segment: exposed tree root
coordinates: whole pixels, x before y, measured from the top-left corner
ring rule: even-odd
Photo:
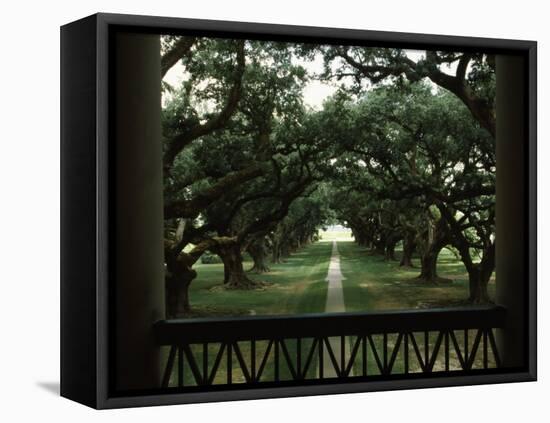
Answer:
[[[248,272],[258,274],[266,273],[270,272],[270,268],[267,265],[263,264],[261,265],[254,265],[250,270],[249,268]]]
[[[424,283],[428,285],[435,285],[433,286],[442,285],[448,285],[453,283],[452,279],[445,278],[437,276],[433,278],[428,279],[424,278],[421,274],[413,279],[415,282],[419,282]]]

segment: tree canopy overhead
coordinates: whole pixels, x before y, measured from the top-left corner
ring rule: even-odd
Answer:
[[[419,278],[427,283],[438,283],[437,256],[445,246],[458,253],[469,274],[471,302],[488,302],[487,284],[494,270],[495,228],[495,69],[493,57],[482,54],[432,51],[413,54],[402,49],[303,45],[263,41],[167,36],[162,40],[163,110],[165,200],[165,253],[169,314],[190,310],[188,287],[197,274],[192,265],[205,253],[218,255],[224,263],[226,288],[247,290],[259,284],[245,273],[242,254],[246,251],[253,259],[255,273],[269,272],[268,257],[275,263],[303,244],[316,240],[318,229],[339,222],[351,228],[356,241],[394,261],[396,245],[402,244],[401,266],[412,266],[412,254],[420,255]],[[323,83],[332,94],[312,108],[310,90]]]

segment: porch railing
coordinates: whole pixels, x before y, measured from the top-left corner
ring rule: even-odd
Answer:
[[[163,382],[163,388],[203,387],[236,385],[257,387],[275,382],[299,385],[313,379],[320,383],[346,379],[363,380],[384,378],[391,375],[428,374],[441,372],[468,373],[481,369],[498,368],[501,364],[493,330],[504,326],[506,310],[500,306],[480,306],[463,308],[358,313],[314,314],[295,316],[256,316],[225,319],[187,319],[165,320],[157,322],[154,329],[158,343],[166,349]]]

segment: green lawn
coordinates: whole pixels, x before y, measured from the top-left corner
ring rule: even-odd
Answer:
[[[344,297],[347,311],[358,311],[400,309],[412,309],[461,305],[468,296],[468,276],[463,264],[449,251],[445,248],[441,253],[438,260],[438,272],[440,276],[451,279],[452,283],[436,285],[430,285],[414,279],[419,273],[419,259],[412,260],[415,268],[401,268],[397,261],[385,261],[382,257],[369,254],[367,250],[350,241],[338,242],[342,273],[346,279],[343,284],[344,290]],[[489,294],[494,297],[495,284],[493,280],[489,285]]]
[[[453,280],[450,284],[430,285],[414,279],[419,273],[419,259],[414,259],[415,268],[400,268],[397,261],[385,261],[382,257],[373,255],[353,242],[348,231],[328,231],[321,234],[322,241],[305,247],[287,258],[284,263],[272,265],[269,273],[258,275],[249,273],[249,277],[253,279],[268,282],[267,287],[251,290],[224,290],[223,285],[223,264],[198,264],[194,267],[199,275],[190,286],[190,299],[194,312],[191,317],[218,316],[286,314],[298,314],[324,311],[326,296],[326,279],[333,239],[338,241],[342,273],[346,279],[343,283],[346,311],[362,311],[392,309],[412,309],[445,306],[461,304],[468,296],[467,273],[462,263],[447,248],[441,252],[438,262],[438,275]],[[493,279],[489,286],[489,295],[494,296],[495,285]],[[245,255],[245,269],[252,268],[252,261]]]
[[[190,289],[190,302],[195,311],[195,315],[215,315],[220,316],[243,315],[290,314],[320,312],[324,311],[326,299],[326,278],[331,251],[331,243],[320,242],[308,246],[286,258],[284,263],[270,265],[270,273],[258,275],[249,273],[249,277],[255,280],[268,282],[267,286],[258,289],[248,290],[227,290],[223,288],[223,264],[198,264],[194,267],[198,274],[197,278],[192,282]],[[244,266],[247,270],[252,267],[252,261],[245,260]]]

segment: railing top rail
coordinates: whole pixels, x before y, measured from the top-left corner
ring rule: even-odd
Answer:
[[[257,339],[255,340],[281,338],[331,336],[445,330],[502,328],[505,323],[506,308],[498,305],[488,305],[486,306],[477,306],[415,310],[399,310],[368,312],[327,313],[296,315],[251,316],[228,318],[208,318],[161,320],[155,324],[154,329],[157,342],[161,345],[174,345],[180,343],[221,342]]]

